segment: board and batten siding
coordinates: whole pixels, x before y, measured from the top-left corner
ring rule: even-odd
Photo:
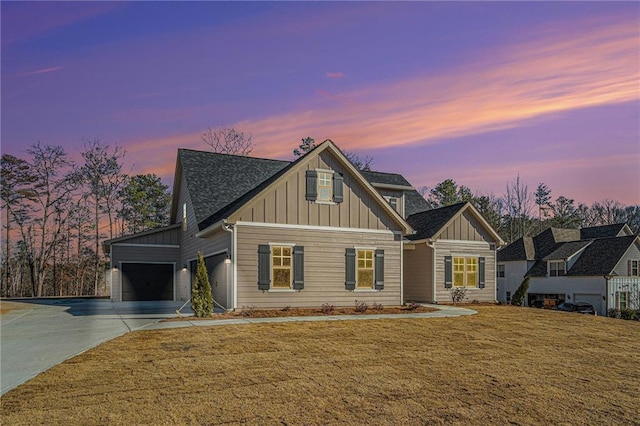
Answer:
[[[132,236],[121,243],[125,244],[135,244],[158,245],[180,245],[180,229],[176,227],[175,228],[162,230],[157,232],[142,233],[143,235]]]
[[[427,302],[434,302],[433,291],[433,249],[423,242],[416,244],[409,244],[405,246],[403,266],[404,275],[403,279],[404,283],[404,301]]]
[[[485,257],[485,288],[468,288],[466,294],[467,301],[492,302],[496,302],[496,282],[495,259],[495,250],[492,250],[490,243],[483,241],[438,240],[434,243],[436,252],[435,259],[436,280],[435,284],[436,290],[436,302],[452,302],[451,293],[451,289],[445,288],[445,256],[460,257]]]
[[[180,262],[180,268],[184,265],[189,265],[191,261],[197,260],[198,252],[202,252],[204,257],[206,257],[226,251],[231,252],[231,233],[220,229],[209,236],[205,238],[196,238],[195,234],[199,232],[198,225],[184,175],[181,180],[179,197],[178,198],[178,208],[176,216],[176,223],[182,223],[182,207],[185,203],[187,207],[187,228],[185,231],[181,226],[178,230],[182,233],[181,238],[182,248]],[[188,300],[191,296],[191,275],[187,270],[179,274],[179,279],[177,287],[182,289],[181,294],[185,293],[185,298],[179,300]]]
[[[176,291],[173,297],[178,300],[185,296],[181,292],[178,283],[180,282],[181,268],[179,264],[180,258],[180,251],[179,247],[163,247],[155,246],[151,249],[142,245],[120,245],[117,243],[111,245],[111,262],[114,267],[111,271],[111,301],[118,302],[122,301],[122,262],[131,263],[168,263],[175,264],[174,284]]]
[[[640,250],[637,244],[633,243],[622,257],[614,269],[614,273],[618,276],[622,277],[629,276],[629,260],[640,260]]]
[[[325,151],[316,156],[311,156],[304,165],[262,196],[257,197],[246,204],[234,215],[235,221],[335,227],[386,230],[398,230],[399,226],[394,222],[390,215],[338,161],[331,153]],[[306,171],[315,169],[332,170],[343,175],[344,179],[343,193],[344,201],[338,204],[313,202],[306,200]]]
[[[475,241],[481,242],[488,241],[493,241],[493,239],[485,229],[469,211],[465,210],[462,214],[458,215],[452,223],[444,229],[440,234],[436,236],[437,239],[450,240]]]
[[[400,236],[389,232],[356,231],[340,229],[331,230],[308,228],[304,229],[243,224],[236,225],[237,273],[237,307],[250,306],[261,308],[304,307],[318,307],[325,303],[337,306],[354,306],[356,300],[362,300],[369,304],[378,303],[388,306],[401,305],[401,258],[402,242]],[[258,289],[258,245],[270,243],[294,244],[304,247],[304,289],[300,291],[262,291]],[[363,291],[349,291],[345,289],[345,250],[354,247],[384,249],[384,289],[380,291],[371,290]]]

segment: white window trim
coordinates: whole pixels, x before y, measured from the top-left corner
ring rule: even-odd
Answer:
[[[297,245],[294,243],[289,243],[267,242],[270,247],[270,257],[269,255],[270,262],[269,266],[270,274],[270,287],[268,292],[289,293],[294,293],[298,291],[293,288],[293,277],[294,265],[293,248]],[[274,281],[273,276],[273,246],[278,247],[291,247],[291,266],[290,264],[291,275],[290,288],[274,288],[273,285]]]
[[[317,168],[315,170],[317,174],[317,180],[316,197],[315,204],[336,204],[333,200],[334,195],[333,190],[333,184],[335,171],[330,169],[325,169]],[[331,195],[329,200],[324,200],[320,199],[320,173],[330,174],[330,183]]]
[[[548,271],[549,277],[559,277],[566,276],[567,272],[567,262],[563,260],[551,260],[549,261],[548,262]],[[551,265],[554,264],[562,264],[563,266],[563,272],[561,275],[556,273],[556,275],[551,275]],[[558,270],[557,270],[555,271],[560,271]]]
[[[638,259],[630,259],[630,270],[628,271],[629,275],[629,276],[636,277],[640,276],[640,260]],[[634,276],[633,271],[634,267],[633,266],[633,262],[636,262],[636,273]]]
[[[479,287],[479,255],[471,254],[473,255],[455,255],[451,254],[452,259],[452,280],[451,284],[452,288],[463,288],[467,290],[485,290]],[[454,285],[454,277],[455,273],[454,266],[454,258],[465,258],[465,263],[464,280],[465,282],[463,286],[458,286]],[[467,258],[476,258],[476,278],[477,282],[476,282],[475,286],[467,286]]]
[[[356,253],[355,265],[356,281],[355,287],[353,291],[356,292],[378,292],[380,291],[375,289],[375,279],[376,275],[375,260],[375,253],[378,247],[364,246],[354,246]],[[369,250],[373,252],[372,265],[373,277],[373,281],[371,287],[358,287],[358,250]]]

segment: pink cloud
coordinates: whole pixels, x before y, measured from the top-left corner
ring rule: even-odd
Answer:
[[[345,77],[345,74],[342,72],[326,72],[326,77],[332,79],[340,79]]]
[[[63,68],[62,66],[54,66],[56,67],[51,67],[27,72],[19,73],[18,72],[17,76],[27,76],[43,74],[54,72],[59,70]]]

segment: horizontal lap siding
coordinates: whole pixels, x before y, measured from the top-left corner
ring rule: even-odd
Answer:
[[[495,259],[495,251],[491,249],[489,243],[461,241],[446,241],[440,240],[435,243],[436,249],[436,257],[435,261],[436,275],[436,300],[439,302],[451,302],[451,290],[444,287],[444,259],[446,256],[473,257],[485,257],[485,288],[468,288],[466,295],[468,301],[476,300],[482,302],[495,302],[496,298],[496,282]]]
[[[113,301],[121,301],[121,274],[122,268],[120,262],[139,263],[176,263],[174,280],[176,285],[176,294],[181,273],[180,258],[180,248],[171,248],[155,247],[149,248],[142,246],[120,246],[116,243],[111,246],[112,265],[116,266],[119,269],[111,271],[111,293]],[[174,295],[178,299],[178,294]]]
[[[337,306],[353,306],[356,300],[363,300],[370,304],[374,302],[389,306],[401,304],[400,275],[400,259],[401,241],[392,234],[317,230],[311,229],[288,229],[243,225],[236,227],[237,237],[237,307],[252,306],[263,308],[296,307],[318,307],[325,303]],[[258,244],[277,243],[289,243],[304,246],[304,290],[297,292],[279,292],[275,291],[263,292],[258,289],[257,283],[258,263]],[[357,292],[345,290],[345,249],[354,246],[373,247],[384,250],[385,257],[384,270],[384,289],[380,291]]]
[[[416,248],[412,250],[404,250],[404,258],[403,262],[404,272],[404,297],[405,301],[433,302],[433,249],[429,247],[426,244],[422,243],[411,246]]]

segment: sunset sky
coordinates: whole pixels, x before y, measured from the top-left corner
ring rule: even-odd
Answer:
[[[31,143],[59,144],[76,154],[84,137],[122,146],[127,150],[126,163],[132,173],[156,173],[171,185],[177,148],[208,149],[199,137],[207,127],[229,126],[253,135],[255,156],[290,160],[301,138],[332,139],[341,149],[372,156],[375,170],[401,173],[415,186],[431,186],[449,177],[477,192],[500,195],[517,174],[533,189],[542,181],[552,189],[553,199],[561,194],[587,204],[607,198],[630,204],[640,204],[640,2],[183,2],[88,3],[72,2],[21,3],[1,1],[1,152],[25,157],[24,150]]]

